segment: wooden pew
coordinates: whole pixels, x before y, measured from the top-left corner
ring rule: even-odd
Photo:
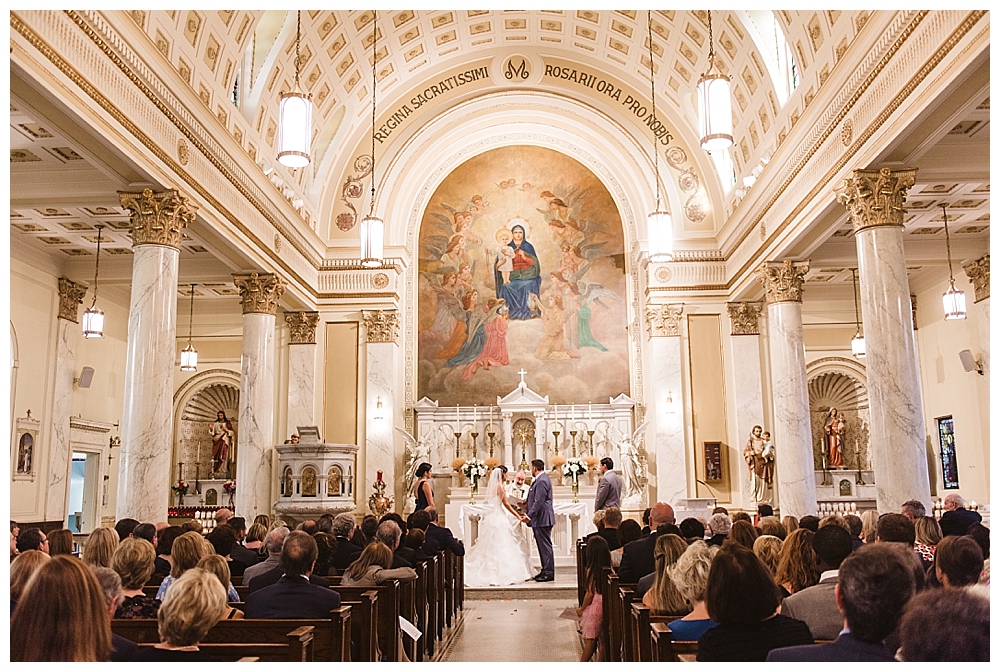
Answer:
[[[377,628],[378,606],[378,592],[373,589],[368,589],[356,597],[341,595],[341,604],[351,607],[351,640],[354,644],[354,655],[350,660],[358,662],[377,662],[379,657],[378,633]]]
[[[620,625],[622,634],[621,643],[622,648],[621,657],[622,662],[636,662],[637,658],[635,650],[635,638],[632,632],[633,620],[631,616],[631,605],[634,600],[635,592],[634,584],[619,584],[619,597],[614,606],[616,613],[615,619]]]
[[[582,606],[585,596],[586,565],[585,564],[585,541],[579,538],[576,542],[576,565],[578,592],[578,606]]]
[[[342,602],[346,600],[350,602],[361,599],[362,595],[372,592],[377,593],[377,607],[373,611],[375,641],[380,653],[379,659],[383,661],[399,662],[400,639],[401,633],[398,618],[400,614],[399,605],[400,582],[394,580],[377,587],[332,585],[331,588],[340,593]]]
[[[428,658],[433,658],[437,642],[440,638],[440,630],[438,616],[438,607],[440,586],[438,585],[439,557],[435,556],[427,559],[427,580],[425,587],[427,604],[426,627],[422,628],[424,635],[426,654]]]
[[[446,627],[451,628],[453,623],[453,618],[456,612],[455,607],[456,607],[455,564],[454,560],[455,556],[450,550],[446,550],[443,557],[444,577],[443,575],[444,587],[444,622]]]
[[[672,634],[667,623],[656,622],[651,624],[652,653],[654,662],[687,662],[696,660],[698,641],[672,641]]]
[[[314,626],[301,626],[286,634],[286,643],[244,641],[220,643],[203,643],[199,645],[200,650],[209,655],[225,661],[238,661],[252,657],[252,662],[314,662],[313,639]],[[155,647],[155,642],[145,642],[138,645],[141,649]]]

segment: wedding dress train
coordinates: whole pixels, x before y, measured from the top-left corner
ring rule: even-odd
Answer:
[[[465,585],[471,587],[505,586],[523,582],[532,578],[537,572],[530,559],[530,545],[524,526],[504,505],[502,470],[494,468],[487,487],[487,509],[482,515],[479,525],[479,534],[476,542],[467,552],[465,558]]]

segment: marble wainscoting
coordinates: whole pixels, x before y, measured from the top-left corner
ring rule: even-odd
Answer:
[[[72,396],[77,342],[80,337],[80,325],[64,319],[58,319],[54,371],[53,403],[51,407],[50,436],[49,441],[45,512],[45,520],[64,520],[67,514],[70,459],[70,416],[72,412]]]
[[[236,464],[237,484],[235,499],[237,514],[249,520],[260,514],[271,514],[272,473],[271,462],[272,458],[275,358],[275,315],[265,313],[245,313],[243,319],[241,390],[239,405],[239,430],[237,438]]]
[[[171,473],[173,424],[172,419],[172,397],[174,372],[178,263],[179,249],[163,245],[144,244],[134,246],[132,282],[124,388],[124,405],[121,430],[121,458],[116,515],[118,519],[128,517],[144,521],[165,520],[170,498],[168,477]]]
[[[396,455],[394,447],[394,423],[398,422],[394,407],[394,384],[398,346],[391,342],[368,342],[366,353],[366,435],[363,482],[358,484],[358,505],[367,511],[367,501],[373,490],[372,484],[376,481],[378,471],[383,471],[383,479],[387,484],[386,494],[395,496],[395,510],[402,510],[401,491],[405,484],[396,484]],[[402,447],[399,458],[402,463]]]
[[[651,425],[647,430],[646,455],[655,459],[656,501],[671,503],[688,496],[684,433],[684,417],[682,412],[681,361],[681,337],[654,337],[650,341],[650,369],[647,373],[653,388],[653,399],[647,411],[647,417],[653,415]],[[668,398],[673,401],[668,409]]]
[[[733,445],[740,463],[738,470],[743,507],[750,510],[755,510],[753,482],[749,476],[743,457],[743,450],[754,426],[759,425],[764,426],[761,360],[759,335],[734,335],[729,338],[731,368],[734,374],[734,429],[737,439]],[[772,495],[772,505],[776,503]]]
[[[287,413],[287,435],[289,436],[301,426],[316,426],[314,410],[317,344],[290,344],[288,348],[288,390]]]
[[[900,227],[877,226],[861,230],[856,235],[860,276],[859,285],[867,353],[866,364],[870,411],[870,442],[872,462],[877,475],[878,507],[880,511],[898,511],[902,503],[910,499],[919,499],[929,510],[931,499],[924,434],[922,399],[916,355],[902,232]]]
[[[781,513],[799,518],[807,514],[816,515],[817,507],[811,435],[801,303],[793,301],[768,304],[768,315],[771,377],[775,426],[772,432],[776,453],[776,487],[781,503]]]

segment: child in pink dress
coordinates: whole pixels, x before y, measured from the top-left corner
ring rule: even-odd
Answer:
[[[603,599],[600,590],[601,581],[605,567],[611,567],[611,561],[610,550],[606,540],[599,536],[594,536],[588,540],[585,551],[586,565],[586,591],[583,604],[577,611],[580,616],[580,627],[584,642],[583,650],[580,662],[589,662],[596,652],[603,621]]]

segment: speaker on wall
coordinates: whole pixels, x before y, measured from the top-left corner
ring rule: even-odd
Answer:
[[[80,376],[77,380],[80,388],[88,389],[91,386],[94,374],[94,369],[88,366],[84,366]]]

